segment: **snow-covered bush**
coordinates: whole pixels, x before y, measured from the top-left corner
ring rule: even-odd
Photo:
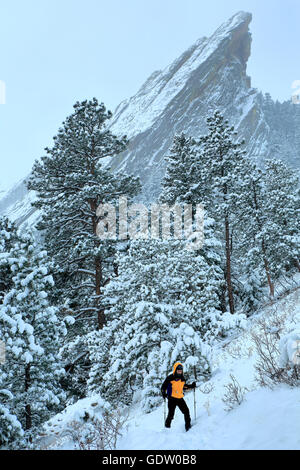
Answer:
[[[160,349],[156,349],[151,352],[148,358],[148,372],[145,376],[142,395],[142,406],[147,413],[156,406],[161,403],[161,394],[160,390],[162,383],[168,374],[175,362],[180,361],[184,366],[184,374],[185,378],[199,381],[208,378],[211,373],[211,350],[209,346],[202,341],[200,335],[192,327],[185,323],[181,323],[179,327],[171,329],[170,334],[170,341],[165,341],[161,343]]]
[[[229,331],[237,329],[246,329],[247,325],[247,318],[245,314],[241,313],[230,314],[229,312],[224,312],[222,315],[218,314],[211,321],[211,327],[215,334],[215,338],[219,337],[223,337],[227,335]]]
[[[245,395],[248,390],[246,387],[241,386],[235,377],[231,374],[230,375],[231,382],[225,385],[225,387],[226,391],[222,400],[225,404],[226,405],[225,409],[226,411],[230,411],[232,410],[241,404],[244,400]]]
[[[300,386],[300,329],[291,332],[280,339],[279,346],[280,352],[279,365],[284,369],[285,373],[285,379],[289,385],[296,386]]]
[[[61,383],[67,395],[67,404],[72,404],[77,400],[85,397],[87,393],[87,381],[89,374],[90,367],[89,352],[85,342],[85,336],[78,335],[73,339],[62,346],[59,356],[64,363],[65,370],[66,372],[62,378]]]
[[[280,356],[279,363],[281,367],[287,367],[292,364],[296,366],[300,364],[300,330],[295,330],[282,337],[280,340],[279,346],[281,355]]]
[[[23,436],[24,432],[21,424],[18,420],[14,413],[8,408],[0,403],[0,446],[4,446],[9,443]],[[0,395],[1,397],[1,390]]]
[[[109,381],[109,385],[106,387],[106,375],[110,369],[111,364],[110,361],[111,357],[114,352],[116,347],[114,341],[115,325],[116,321],[111,322],[101,330],[92,332],[85,337],[85,345],[89,353],[90,367],[87,383],[87,394],[98,393],[100,389],[103,397],[108,397],[113,400],[117,401],[120,394],[120,385],[117,379]],[[126,384],[122,390],[122,395],[124,398],[128,395]]]
[[[280,329],[277,324],[272,328],[266,320],[259,321],[259,330],[252,333],[252,338],[254,342],[258,356],[258,360],[256,364],[257,378],[260,385],[265,386],[272,387],[276,384],[284,383],[293,386],[300,386],[300,359],[299,355],[300,347],[300,334],[299,330],[295,330],[284,336],[280,337]]]
[[[264,283],[263,273],[256,269],[254,265],[250,263],[251,253],[249,253],[247,259],[243,261],[243,269],[247,274],[241,277],[240,281],[233,280],[234,288],[237,298],[237,304],[238,310],[244,312],[247,316],[251,316],[260,306],[263,300],[266,295],[266,289]]]
[[[122,430],[127,420],[127,416],[122,416],[118,409],[114,411],[105,411],[101,418],[94,417],[93,419],[83,424],[76,421],[71,422],[69,426],[69,433],[74,443],[76,450],[112,450],[116,449],[117,442],[118,438],[122,436]]]
[[[206,378],[211,374],[211,349],[209,345],[204,343],[199,333],[195,331],[192,327],[186,323],[181,323],[179,327],[172,330],[173,343],[174,345],[171,355],[171,362],[172,364],[178,360],[183,363],[184,363],[185,375],[193,376],[195,380]]]

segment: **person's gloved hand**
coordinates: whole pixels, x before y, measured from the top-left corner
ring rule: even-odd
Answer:
[[[192,389],[196,388],[196,382],[194,381],[191,385],[191,387]]]
[[[165,400],[167,397],[167,393],[166,392],[162,392],[162,395]]]

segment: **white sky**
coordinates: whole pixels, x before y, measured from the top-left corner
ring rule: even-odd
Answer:
[[[248,73],[252,78],[252,86],[264,92],[270,92],[272,97],[281,101],[290,99],[292,82],[300,79],[300,0],[294,0],[201,0],[84,0],[16,0],[12,2],[0,0],[0,79],[6,83],[6,105],[0,105],[0,190],[7,189],[29,173],[35,159],[44,155],[44,147],[52,145],[52,139],[63,121],[73,110],[72,106],[78,100],[90,99],[95,96],[113,111],[120,101],[133,95],[153,71],[164,68],[200,37],[211,35],[218,26],[239,10],[249,11],[254,15],[250,28],[252,35],[252,53],[248,65]]]

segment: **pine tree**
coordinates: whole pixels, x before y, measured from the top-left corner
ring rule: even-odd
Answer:
[[[268,215],[269,222],[268,227],[268,232],[269,244],[272,249],[272,254],[270,258],[271,269],[276,278],[292,269],[295,265],[300,272],[300,239],[299,235],[300,217],[300,185],[299,174],[280,160],[268,159],[265,164],[264,176],[265,194],[265,210]]]
[[[219,295],[222,310],[226,311],[226,293],[228,299],[230,312],[234,314],[234,286],[232,256],[235,240],[235,230],[239,216],[240,206],[240,201],[245,190],[244,178],[246,173],[246,162],[245,153],[242,149],[243,142],[236,142],[237,134],[233,127],[228,125],[228,121],[217,111],[207,119],[208,133],[197,141],[183,135],[175,137],[173,146],[167,160],[168,165],[165,177],[163,181],[160,201],[170,204],[202,204],[205,209],[205,218],[209,217],[211,222],[205,227],[205,242],[201,254],[206,255],[210,241],[217,240],[210,249],[210,258],[220,276],[224,278],[223,288]]]
[[[300,119],[300,105],[299,103],[294,105],[295,111],[294,126],[293,126],[295,130],[294,131],[294,136],[296,151],[296,155],[298,158],[299,160],[300,156],[300,131],[299,127]]]
[[[216,308],[218,297],[219,279],[215,277],[214,269],[210,267],[202,256],[197,256],[185,247],[183,240],[137,240],[131,242],[128,252],[121,255],[118,261],[120,274],[104,288],[104,298],[108,306],[107,313],[108,322],[105,334],[98,335],[98,341],[91,349],[93,353],[93,368],[89,380],[90,388],[100,383],[97,369],[103,373],[100,388],[104,397],[110,400],[123,399],[127,404],[131,403],[135,391],[143,387],[154,386],[148,376],[151,372],[151,359],[155,350],[163,363],[165,358],[160,357],[161,345],[169,341],[175,349],[177,338],[171,333],[183,323],[191,327],[203,342],[209,343],[226,329],[221,311]],[[188,346],[183,354],[191,356],[201,355],[202,349],[193,351],[193,341],[188,352]],[[149,399],[149,394],[145,394],[145,401]],[[118,394],[121,386],[122,397]]]
[[[227,119],[226,121],[219,111],[215,111],[213,115],[207,119],[208,133],[199,139],[199,153],[197,157],[197,162],[198,170],[197,174],[198,180],[198,190],[203,197],[203,203],[208,213],[216,222],[220,239],[224,248],[224,257],[226,288],[231,315],[235,312],[234,297],[232,275],[233,225],[239,216],[240,206],[239,201],[244,192],[244,181],[247,167],[246,162],[245,152],[242,148],[244,142],[237,141],[237,133],[232,125],[230,127]]]
[[[114,175],[109,168],[102,165],[103,159],[115,156],[126,149],[127,141],[126,137],[119,139],[107,129],[107,122],[111,117],[111,112],[106,110],[105,106],[94,98],[90,101],[77,102],[74,106],[74,112],[64,122],[55,138],[53,148],[46,148],[47,155],[35,162],[27,188],[37,191],[37,200],[32,204],[42,210],[42,219],[37,228],[43,231],[47,251],[54,261],[59,273],[55,276],[57,297],[55,301],[65,305],[67,312],[77,318],[76,326],[81,323],[83,331],[89,331],[92,321],[101,329],[105,322],[104,313],[101,303],[101,290],[110,276],[114,254],[113,241],[101,240],[97,234],[97,227],[100,220],[97,210],[99,204],[113,203],[124,193],[128,199],[137,194],[140,188],[138,179],[122,174]]]
[[[296,267],[299,269],[299,236],[297,227],[299,226],[299,181],[296,173],[279,160],[266,160],[264,169],[260,169],[252,165],[249,169],[246,179],[248,190],[244,194],[244,205],[246,209],[240,220],[244,229],[239,232],[239,248],[246,262],[244,270],[248,271],[248,275],[256,271],[261,279],[264,277],[268,283],[270,295],[274,297],[274,280]]]
[[[201,177],[202,170],[197,160],[197,143],[193,138],[188,137],[184,133],[175,136],[170,152],[166,159],[167,166],[165,175],[162,182],[161,193],[159,197],[159,203],[166,204],[171,208],[176,205],[181,206],[182,213],[184,213],[186,205],[192,206],[192,221],[195,226],[196,209],[197,204],[203,204],[206,200],[206,193],[209,189],[205,187],[205,177]],[[204,230],[204,237],[202,249],[194,249],[195,256],[202,256],[214,272],[214,277],[219,280],[219,289],[217,294],[217,298],[211,299],[215,301],[215,307],[224,311],[226,310],[224,295],[225,284],[224,279],[224,270],[222,260],[222,246],[217,237],[216,222],[205,209],[203,214]]]
[[[0,404],[0,447],[7,445],[14,441],[23,437],[24,433],[22,426],[11,409],[1,403]],[[6,390],[0,390],[0,394],[1,402],[3,399],[3,397],[6,402],[9,396],[10,398],[10,393]],[[0,384],[1,387],[1,381]]]
[[[7,262],[7,257],[9,252],[17,238],[17,230],[15,224],[6,217],[0,217],[0,305],[3,301],[3,296],[9,291],[12,286],[12,274],[9,268],[9,264]]]
[[[114,333],[116,329],[115,323],[118,321],[114,320],[103,327],[103,329],[94,331],[86,335],[84,339],[86,349],[88,350],[91,364],[87,381],[87,393],[91,394],[99,392],[99,384],[103,384],[103,377],[110,367],[110,360],[112,352],[112,348],[114,347]],[[115,396],[112,390],[107,389],[102,385],[103,396],[113,395],[116,399],[118,397],[118,390]]]
[[[271,296],[274,294],[274,285],[270,270],[268,255],[266,247],[266,238],[264,231],[268,218],[267,214],[264,209],[264,204],[262,172],[254,163],[248,161],[248,170],[245,176],[245,190],[243,194],[243,202],[241,205],[244,210],[240,212],[239,223],[237,235],[238,244],[237,245],[243,265],[241,272],[245,273],[247,277],[246,282],[246,286],[252,290],[250,286],[250,281],[252,280],[255,285],[257,277],[253,276],[255,271],[259,278],[265,277],[269,287]],[[256,293],[258,295],[261,289],[258,289]],[[256,284],[259,285],[258,279]]]
[[[13,411],[13,422],[20,422],[23,429],[27,431],[43,422],[54,412],[62,408],[64,401],[64,394],[60,386],[59,381],[64,371],[58,356],[59,348],[66,331],[65,325],[58,318],[57,308],[50,305],[48,299],[49,292],[53,287],[53,279],[49,272],[49,262],[46,251],[37,249],[31,233],[21,235],[19,233],[17,240],[12,247],[6,260],[12,273],[12,287],[4,296],[3,303],[0,307],[0,337],[4,340],[6,351],[6,360],[1,369],[0,383],[3,389],[9,392],[9,398],[3,402],[3,406]]]
[[[166,169],[162,184],[162,190],[158,200],[162,203],[166,203],[170,205],[185,203],[186,204],[194,204],[202,202],[198,194],[193,191],[193,189],[197,182],[196,161],[196,142],[193,138],[188,137],[183,133],[180,135],[174,135],[173,144],[170,150],[170,154],[165,158],[166,162]]]

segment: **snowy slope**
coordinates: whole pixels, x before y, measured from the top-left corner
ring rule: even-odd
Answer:
[[[224,411],[222,400],[212,401],[213,397],[202,397],[200,393],[197,394],[198,410],[198,418],[196,423],[188,433],[185,432],[182,418],[177,411],[171,430],[162,428],[163,415],[161,409],[149,416],[137,418],[136,424],[131,425],[128,433],[120,440],[118,449],[171,450],[285,450],[293,449],[300,450],[300,408],[299,391],[289,389],[285,387],[280,387],[276,391],[264,390],[256,390],[248,393],[246,400],[239,408],[228,413]],[[186,400],[191,410],[193,410],[193,401],[191,397]],[[211,400],[209,412],[204,404]]]
[[[272,390],[258,386],[255,376],[256,353],[251,337],[251,331],[256,331],[260,318],[266,318],[271,327],[274,316],[280,316],[284,327],[282,335],[300,325],[300,290],[299,286],[276,302],[267,306],[248,320],[248,325],[244,331],[221,343],[214,349],[213,374],[211,380],[196,390],[197,421],[194,420],[193,392],[188,392],[185,398],[190,409],[193,426],[189,432],[185,433],[183,417],[178,409],[170,430],[163,427],[163,404],[152,413],[146,414],[141,410],[138,395],[130,411],[127,426],[118,442],[117,449],[169,449],[242,449],[300,449],[300,405],[299,389],[283,385],[277,386]],[[42,448],[74,449],[74,442],[65,434],[70,421],[84,415],[85,410],[93,414],[93,406],[100,417],[105,405],[100,397],[92,397],[80,401],[66,409],[64,413],[53,418],[45,428],[47,437],[43,437],[41,442]],[[225,411],[226,406],[222,400],[226,391],[225,387],[230,381],[230,373],[234,376],[241,386],[247,388],[243,402],[233,410]],[[300,275],[296,281],[300,285]]]
[[[263,311],[252,320],[246,331],[223,348],[216,349],[214,353],[214,372],[213,377],[201,390],[212,390],[208,393],[196,392],[197,414],[197,420],[192,429],[186,434],[181,413],[177,411],[171,430],[163,429],[163,407],[148,415],[137,412],[131,423],[128,431],[119,442],[119,449],[274,449],[295,449],[300,450],[300,406],[299,390],[290,388],[286,386],[280,386],[273,390],[258,387],[256,383],[254,365],[257,358],[250,336],[251,329],[255,328],[257,319],[266,315],[271,317],[274,312],[287,314],[286,325],[288,330],[291,321],[300,323],[300,293],[299,289],[273,306]],[[224,410],[225,405],[222,399],[225,392],[224,386],[230,381],[230,374],[234,375],[240,385],[249,389],[245,396],[245,401],[235,409],[229,412]],[[193,392],[188,393],[186,399],[193,418]]]
[[[30,205],[36,198],[35,192],[31,191],[28,191],[26,185],[27,177],[22,179],[11,188],[11,189],[4,193],[3,197],[0,200],[0,215],[4,215],[8,217],[19,226],[27,227],[33,227],[39,218],[39,214],[37,210]]]

